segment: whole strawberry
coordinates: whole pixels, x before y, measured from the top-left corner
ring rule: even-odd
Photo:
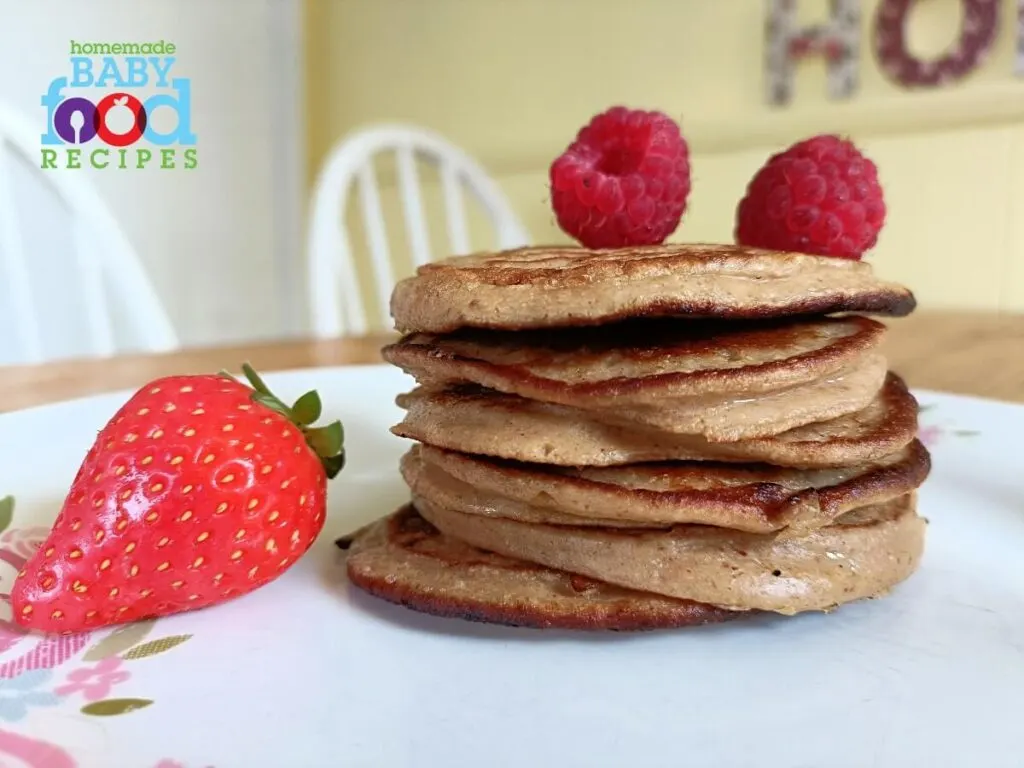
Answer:
[[[752,179],[737,209],[735,235],[737,243],[757,247],[855,259],[874,246],[885,221],[886,207],[875,164],[867,158],[849,141],[835,136],[821,135],[802,141],[771,157]]]
[[[306,552],[323,527],[326,509],[326,483],[344,467],[343,433],[339,421],[318,429],[311,426],[320,416],[322,402],[314,391],[305,394],[290,408],[276,398],[247,364],[242,368],[252,388],[225,374],[160,378],[139,389],[103,428],[82,463],[49,536],[20,573],[11,594],[14,620],[23,627],[49,632],[73,632],[209,606],[252,591],[278,577]]]
[[[676,229],[685,210],[690,188],[689,149],[677,123],[661,112],[632,110],[619,106],[593,117],[564,152],[552,164],[550,170],[551,201],[560,227],[585,247],[595,249],[660,244]]]

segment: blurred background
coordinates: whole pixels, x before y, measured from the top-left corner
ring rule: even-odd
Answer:
[[[522,239],[536,243],[567,242],[550,213],[547,167],[592,115],[616,104],[664,111],[679,120],[692,152],[693,192],[675,241],[731,241],[735,208],[748,181],[770,154],[801,138],[821,132],[848,133],[879,166],[890,215],[871,259],[881,275],[911,284],[924,308],[1024,311],[1024,190],[1024,76],[1018,55],[1020,24],[1016,0],[993,0],[996,22],[969,74],[934,87],[914,87],[886,73],[873,46],[882,7],[912,6],[903,28],[907,53],[929,62],[944,55],[987,3],[935,0],[904,3],[879,0],[641,0],[429,0],[0,0],[0,106],[31,135],[31,155],[0,165],[0,224],[16,222],[17,237],[0,235],[0,269],[9,290],[0,314],[0,362],[18,362],[17,338],[35,338],[47,357],[88,354],[89,306],[79,296],[96,259],[112,252],[99,289],[113,307],[118,344],[146,346],[147,312],[131,304],[159,304],[174,334],[156,342],[189,346],[349,332],[360,323],[316,324],[315,312],[356,290],[370,330],[385,324],[372,266],[374,247],[401,278],[421,257],[440,258],[453,252],[444,165],[418,160],[418,197],[402,196],[402,154],[383,152],[369,159],[372,190],[340,195],[351,156],[340,149],[359,130],[387,123],[423,129],[461,151],[493,182],[520,229]],[[172,76],[189,79],[196,167],[161,168],[157,159],[145,168],[38,168],[48,112],[41,99],[55,77],[72,77],[71,42],[168,41],[176,45]],[[470,248],[490,248],[503,243],[492,209],[467,192],[465,220]],[[320,246],[338,251],[337,230],[345,232],[356,272],[310,271],[316,228],[326,231]],[[77,216],[107,232],[72,257],[84,237],[72,220]],[[17,313],[32,310],[43,318],[33,333],[17,329]],[[314,302],[317,286],[338,280],[343,295]],[[426,238],[409,235],[409,211],[421,211]],[[313,222],[314,201],[321,193],[333,223]],[[33,307],[26,308],[14,280],[32,285]],[[111,234],[96,204],[106,210],[123,238]],[[379,200],[382,227],[364,223]],[[339,170],[325,178],[325,166],[340,152]],[[57,178],[70,178],[73,190],[53,190]],[[110,83],[94,91],[97,99],[117,89]],[[473,174],[458,165],[461,181]]]

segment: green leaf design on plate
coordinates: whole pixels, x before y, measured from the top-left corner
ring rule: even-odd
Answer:
[[[9,528],[13,520],[15,500],[13,496],[7,496],[0,499],[0,533]]]
[[[86,661],[97,661],[114,656],[138,644],[149,634],[156,622],[155,618],[138,622],[121,627],[94,645],[81,658]]]
[[[80,711],[84,714],[95,716],[112,716],[124,714],[147,707],[154,703],[152,700],[135,698],[123,698],[121,699],[107,699],[91,703],[82,707]]]
[[[961,437],[971,437],[976,436],[980,434],[980,432],[975,430],[962,430],[954,430],[953,433],[954,434]]]
[[[178,635],[174,636],[169,636],[144,643],[133,648],[121,657],[126,660],[132,660],[144,658],[159,654],[169,650],[183,643],[192,637],[192,635]]]

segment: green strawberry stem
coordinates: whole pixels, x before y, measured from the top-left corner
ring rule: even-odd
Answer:
[[[241,370],[253,389],[252,400],[282,415],[298,427],[303,433],[307,443],[320,459],[328,478],[335,478],[345,466],[344,431],[340,421],[335,421],[325,426],[319,427],[311,426],[320,418],[322,411],[322,403],[318,393],[314,390],[301,395],[292,406],[288,406],[273,393],[249,363],[244,363]],[[222,375],[232,378],[231,374],[225,371]]]

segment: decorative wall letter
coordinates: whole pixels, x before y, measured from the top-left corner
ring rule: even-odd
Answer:
[[[908,88],[935,86],[963,78],[981,62],[990,50],[997,34],[1000,0],[960,0],[964,9],[964,20],[958,39],[948,52],[934,61],[922,61],[908,52],[905,33],[906,16],[916,0],[882,0],[875,20],[873,40],[875,52],[884,73],[894,81]]]
[[[766,87],[768,103],[785,104],[791,100],[796,63],[811,54],[822,55],[826,58],[828,70],[828,93],[830,98],[837,99],[848,98],[856,90],[858,82],[860,0],[830,0],[830,18],[826,23],[804,28],[797,28],[796,0],[769,0],[766,30]]]

